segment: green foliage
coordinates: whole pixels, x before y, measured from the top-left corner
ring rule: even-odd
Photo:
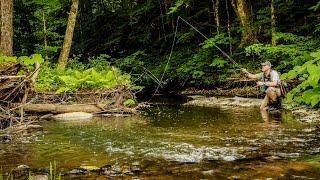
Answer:
[[[35,18],[30,24],[38,29],[32,33],[34,34],[36,40],[35,49],[36,52],[41,54],[45,57],[51,57],[57,55],[62,44],[63,39],[63,35],[59,32],[60,28],[65,27],[66,23],[65,18],[60,18],[62,17],[57,18],[56,14],[59,14],[62,9],[63,9],[64,5],[60,0],[34,0],[33,4],[36,8],[33,14]]]
[[[61,174],[60,172],[58,176],[57,171],[57,165],[55,160],[52,166],[52,164],[50,161],[49,172],[49,179],[52,180],[61,180]]]
[[[81,54],[79,55],[74,55],[73,58],[68,59],[68,62],[66,66],[68,70],[69,69],[82,70],[83,70],[87,68],[87,65],[81,62],[80,60],[82,56]]]
[[[287,33],[278,32],[274,33],[274,37],[276,42],[282,44],[298,44],[306,42],[308,39],[307,37],[299,36],[291,33]]]
[[[185,0],[178,0],[174,3],[176,4],[168,9],[171,10],[166,14],[171,14],[177,12],[182,5],[183,5]]]
[[[319,82],[320,78],[320,49],[319,51],[310,54],[314,59],[309,61],[305,63],[301,66],[297,66],[287,73],[283,74],[280,78],[287,79],[291,79],[298,78],[303,81],[302,83],[290,91],[287,95],[285,100],[289,103],[294,103],[310,105],[313,107],[319,106],[320,102],[320,86]]]
[[[125,105],[123,106],[130,107],[131,107],[135,105],[136,103],[137,102],[133,99],[127,99],[123,104]]]
[[[17,62],[18,62],[18,58],[15,56],[0,56],[0,64],[6,63]]]
[[[223,73],[222,72],[226,69],[222,69],[225,67],[226,61],[221,58],[217,56],[212,55],[211,51],[209,51],[205,49],[199,49],[199,51],[190,58],[184,60],[186,61],[186,62],[180,65],[181,66],[177,69],[177,73],[181,76],[190,79],[190,83],[196,85],[203,83],[207,85],[211,84],[215,82],[223,80]],[[213,58],[208,58],[208,57],[212,57]],[[220,73],[217,72],[219,71]]]
[[[110,58],[112,57],[106,54],[101,54],[97,57],[93,57],[89,58],[89,62],[88,67],[91,68],[89,67],[93,68],[93,67],[99,71],[106,70],[105,68],[109,68],[110,66]]]
[[[66,75],[60,76],[59,77],[62,83],[59,88],[56,92],[58,93],[67,92],[74,92],[79,89],[100,89],[113,88],[119,85],[131,86],[130,85],[130,75],[127,74],[121,75],[118,69],[112,67],[111,70],[106,70],[98,72],[93,68],[88,69],[82,72],[81,72],[77,70],[67,71]]]
[[[205,47],[205,49],[214,47],[218,45],[226,45],[230,44],[230,41],[233,45],[234,41],[233,39],[228,37],[225,33],[221,33],[219,34],[218,34],[213,37],[208,39],[201,44],[204,49]]]
[[[212,6],[214,2],[187,0],[161,1],[113,0],[88,0],[80,2],[70,55],[74,56],[69,63],[67,69],[76,70],[81,72],[93,67],[98,72],[103,71],[105,67],[113,65],[130,74],[134,80],[140,79],[141,83],[153,87],[164,71],[166,66],[174,33],[175,23],[178,16],[183,17],[190,23],[199,29],[204,35],[211,35],[210,39],[204,42],[201,36],[183,22],[179,21],[177,39],[171,59],[164,77],[164,81],[176,84],[183,84],[187,81],[188,85],[211,85],[227,76],[229,64],[219,58],[223,56],[214,46],[218,46],[225,51],[230,48],[234,59],[240,58],[242,63],[248,64],[252,62],[259,66],[259,62],[267,59],[271,59],[277,70],[284,71],[299,66],[312,59],[309,52],[314,51],[318,44],[320,28],[320,18],[318,17],[319,3],[313,1],[275,0],[276,31],[291,33],[276,33],[277,46],[266,45],[271,39],[270,1],[251,1],[246,4],[250,7],[253,31],[261,45],[254,45],[248,48],[247,53],[254,56],[254,62],[242,57],[243,49],[237,47],[241,41],[237,41],[241,36],[242,30],[236,13],[231,13],[231,3],[227,3],[229,11],[220,8],[219,12],[221,24],[219,30],[219,34],[214,34],[217,30]],[[44,58],[56,62],[66,28],[68,14],[70,10],[71,1],[51,0],[19,0],[14,3],[14,53],[19,56],[37,53],[42,54]],[[68,74],[57,69],[52,64],[47,67],[41,67],[49,72],[59,74],[46,81],[41,79],[42,88],[47,89],[51,83],[54,88],[63,82],[59,77]],[[199,48],[199,44],[208,51],[207,56]],[[108,54],[114,58],[102,56],[98,54]],[[307,77],[297,76],[302,79]]]
[[[123,70],[127,72],[134,73],[141,73],[141,71],[144,71],[143,68],[145,64],[144,61],[143,61],[147,54],[143,51],[138,51],[124,58],[119,58],[116,63],[118,68],[119,67],[122,71]]]
[[[18,58],[19,57],[13,56],[0,56],[0,64],[6,63],[19,62],[23,63],[29,70],[31,70],[33,69],[33,65],[37,62],[41,64],[44,63],[44,60],[40,54],[34,54],[30,56],[22,56]],[[25,73],[22,69],[19,73],[20,75]]]
[[[106,60],[110,57],[106,55],[100,55],[97,59],[91,58],[89,63],[86,67],[82,64],[76,66],[77,58],[75,58],[71,61],[72,65],[68,65],[66,69],[61,69],[54,64],[46,63],[42,66],[39,76],[36,82],[35,86],[38,91],[55,91],[58,93],[70,92],[74,92],[78,90],[87,89],[102,90],[100,89],[114,88],[118,86],[125,86],[131,89],[139,89],[142,87],[132,85],[131,80],[131,76],[128,74],[122,74],[120,70],[114,67],[110,66]]]
[[[281,71],[301,65],[306,62],[312,59],[310,52],[315,45],[313,41],[310,41],[306,38],[286,33],[277,33],[276,38],[280,42],[287,43],[294,43],[292,44],[279,44],[275,46],[268,44],[254,44],[245,48],[245,53],[246,51],[247,56],[252,55],[256,55],[263,60],[271,60],[273,65],[277,67],[277,69]],[[256,64],[259,65],[259,63]]]
[[[27,66],[31,66],[35,64],[37,62],[41,64],[44,62],[44,58],[43,60],[42,55],[38,54],[34,54],[29,57],[27,56],[22,56],[17,59],[22,62]]]
[[[215,57],[210,65],[211,67],[215,67],[220,68],[224,67],[227,62],[228,61],[226,61],[220,57],[216,57],[216,59]]]

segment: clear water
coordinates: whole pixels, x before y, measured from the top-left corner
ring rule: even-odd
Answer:
[[[195,178],[216,177],[232,178],[279,177],[320,177],[320,168],[297,160],[312,156],[319,156],[320,148],[319,144],[320,140],[319,131],[315,124],[305,124],[298,121],[289,113],[284,112],[271,113],[269,121],[265,123],[258,109],[238,108],[221,108],[185,107],[177,105],[165,106],[160,105],[143,112],[140,116],[120,117],[97,117],[92,120],[82,121],[52,121],[43,123],[44,132],[38,133],[30,140],[18,143],[0,143],[0,164],[5,172],[24,163],[33,168],[47,168],[50,162],[56,161],[61,171],[68,171],[74,168],[87,165],[100,167],[106,165],[119,166],[120,169],[127,165],[138,164],[144,173],[139,176],[165,178],[171,177],[180,178],[191,177]],[[294,175],[299,171],[293,171],[294,167],[298,167],[303,170],[307,169],[312,174]],[[271,167],[279,171],[279,174],[274,174]],[[277,159],[269,162],[268,157]]]

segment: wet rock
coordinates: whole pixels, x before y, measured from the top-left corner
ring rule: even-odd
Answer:
[[[69,170],[69,174],[85,174],[87,171],[85,169],[79,168],[75,168],[77,169],[74,169],[70,171]]]
[[[35,175],[30,178],[33,180],[47,180],[50,178],[46,175]]]
[[[221,158],[225,161],[235,161],[237,158],[234,156],[225,156]]]
[[[110,176],[117,176],[121,174],[122,173],[120,167],[119,167],[115,165],[116,166],[106,165],[100,168],[100,169],[103,175],[104,174]]]
[[[228,178],[230,179],[240,179],[240,176],[235,175],[230,177]]]
[[[43,129],[44,128],[40,125],[36,125],[30,124],[32,125],[27,125],[27,132],[30,133],[37,131],[42,131]]]
[[[204,175],[212,175],[214,172],[214,170],[208,170],[206,171],[202,171],[200,172]]]
[[[25,165],[20,165],[14,169],[16,170],[14,171],[20,171],[20,172],[29,170],[31,168],[29,166]]]
[[[132,164],[131,171],[135,173],[140,172],[142,171],[140,167],[140,163],[139,162],[135,162],[133,163]]]
[[[133,175],[133,172],[132,172],[130,167],[128,165],[124,165],[123,167],[122,165],[122,170],[121,170],[123,174],[129,175]]]
[[[12,136],[8,134],[3,134],[5,135],[0,135],[0,142],[10,142],[12,140]]]
[[[88,171],[97,171],[101,169],[95,166],[80,166],[80,168]]]
[[[101,167],[100,166],[100,170],[101,172],[110,171],[112,167],[111,165],[106,165]]]
[[[42,116],[38,119],[43,120],[48,120],[52,119],[53,114],[47,114]]]
[[[52,116],[53,119],[58,120],[83,120],[90,119],[94,116],[90,113],[82,112],[74,112],[70,113],[65,113]]]
[[[269,157],[265,157],[264,159],[269,162],[272,162],[276,160],[280,160],[281,158],[278,156],[267,156]]]

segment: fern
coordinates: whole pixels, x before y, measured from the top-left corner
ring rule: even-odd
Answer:
[[[283,79],[293,79],[298,78],[302,80],[304,81],[289,92],[286,96],[286,97],[285,101],[289,103],[294,103],[310,105],[313,107],[319,106],[320,102],[320,86],[319,82],[320,78],[320,50],[318,51],[310,54],[314,59],[309,61],[305,63],[301,66],[297,66],[295,67],[287,73],[284,74],[280,77]]]

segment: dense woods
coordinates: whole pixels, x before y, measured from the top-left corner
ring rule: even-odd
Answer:
[[[119,67],[123,72],[130,74],[133,81],[151,91],[160,86],[162,90],[177,89],[189,87],[204,88],[213,88],[225,83],[227,77],[240,77],[239,67],[245,67],[255,72],[259,71],[259,63],[265,60],[270,60],[277,71],[284,73],[282,78],[299,79],[305,83],[288,94],[288,101],[309,104],[313,106],[318,105],[320,98],[316,95],[319,91],[318,81],[320,77],[313,73],[319,69],[318,51],[319,37],[319,10],[320,2],[313,0],[309,1],[301,0],[296,1],[290,0],[282,1],[278,0],[262,1],[238,0],[214,0],[202,1],[184,0],[146,1],[130,0],[74,0],[70,1],[54,0],[11,0],[1,2],[1,51],[3,55],[28,56],[40,53],[45,60],[45,66],[40,74],[38,86],[45,90],[52,89],[53,79],[59,79],[54,75],[59,73],[48,74],[49,70],[57,72],[56,65],[77,70],[102,67],[106,65]],[[216,46],[220,48],[238,63],[232,63]],[[208,39],[204,38],[197,30],[204,34]],[[303,98],[296,98],[297,94],[301,94]],[[186,20],[193,28],[180,19]]]
[[[0,0],[0,179],[206,179],[320,179],[320,130],[320,0],[267,0],[263,1],[245,0]]]

